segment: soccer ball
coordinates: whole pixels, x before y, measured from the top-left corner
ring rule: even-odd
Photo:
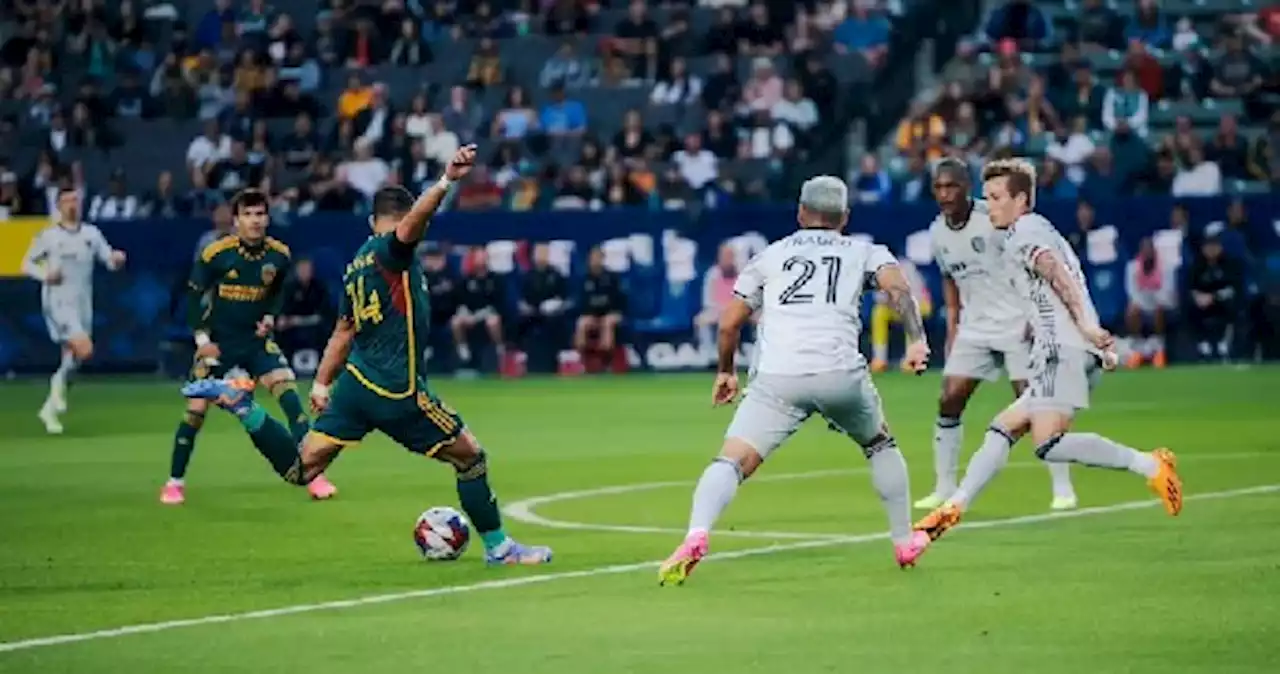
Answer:
[[[422,513],[417,519],[414,529],[414,541],[422,557],[429,561],[447,561],[459,558],[466,550],[471,538],[471,528],[469,522],[461,513],[450,507],[433,507]]]

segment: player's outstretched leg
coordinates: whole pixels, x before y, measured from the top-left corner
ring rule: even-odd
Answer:
[[[85,337],[79,335],[67,341],[63,346],[59,365],[50,379],[49,393],[37,416],[50,434],[61,434],[64,430],[59,417],[67,411],[67,390],[69,382],[81,363],[91,357],[93,348],[92,342]]]
[[[944,374],[933,441],[935,476],[935,486],[933,492],[915,503],[914,508],[932,510],[944,503],[957,488],[958,470],[964,435],[962,416],[968,402],[978,385],[978,380],[960,376],[949,376]]]
[[[489,484],[487,456],[472,433],[464,430],[458,438],[438,451],[433,457],[451,464],[456,469],[456,486],[460,505],[481,537],[485,550],[485,561],[491,565],[536,565],[550,563],[553,553],[549,547],[526,545],[512,539],[504,530],[499,504]]]
[[[927,549],[932,540],[925,532],[913,531],[910,515],[909,494],[909,477],[905,460],[893,436],[886,430],[867,442],[863,449],[864,454],[870,463],[872,482],[885,508],[889,523],[891,539],[894,545],[895,558],[901,568],[913,567],[918,559]]]
[[[271,393],[277,400],[288,424],[290,431],[296,442],[300,443],[310,429],[310,420],[304,408],[298,392],[291,372],[285,370],[283,373],[268,375],[267,387]]]
[[[704,470],[694,490],[687,533],[684,540],[661,566],[659,572],[659,585],[678,585],[683,583],[709,551],[709,533],[718,519],[734,498],[740,484],[753,474],[763,461],[759,452],[740,437],[727,437],[723,445],[721,452]]]
[[[1051,479],[1052,497],[1050,509],[1054,511],[1064,511],[1073,510],[1078,507],[1078,501],[1072,481],[1070,468],[1068,463],[1045,461]]]
[[[161,503],[167,505],[179,505],[185,502],[185,474],[195,447],[196,438],[204,422],[207,402],[192,399],[176,431],[171,456],[170,477],[162,488],[160,496]]]
[[[1160,498],[1168,514],[1176,516],[1180,513],[1183,501],[1181,480],[1176,469],[1176,458],[1172,452],[1164,448],[1149,452],[1142,452],[1093,433],[1057,433],[1038,445],[1036,451],[1037,456],[1045,461],[1078,463],[1098,467],[1126,470],[1144,477],[1152,491]]]
[[[305,481],[297,477],[300,463],[297,445],[288,429],[270,416],[250,395],[256,384],[251,380],[240,380],[206,379],[189,383],[182,388],[183,395],[189,398],[209,400],[236,416],[248,433],[255,447],[270,464],[275,472],[287,481],[296,484],[304,484],[313,498],[323,500],[336,495],[336,489],[321,474]]]
[[[1026,430],[1026,418],[1015,406],[998,417],[987,430],[983,444],[971,458],[958,488],[946,502],[916,523],[914,529],[927,533],[931,540],[936,540],[948,530],[959,523],[963,512],[982,490],[1006,465],[1012,447]]]

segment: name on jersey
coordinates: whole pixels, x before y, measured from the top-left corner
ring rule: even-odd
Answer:
[[[795,234],[787,239],[787,246],[794,247],[816,245],[846,247],[852,246],[856,241],[852,237],[832,236],[829,234]]]
[[[345,273],[350,274],[363,269],[375,266],[375,255],[371,252],[355,258],[346,267]]]
[[[218,289],[218,297],[220,299],[232,302],[257,302],[263,300],[267,295],[268,289],[262,286],[219,284]]]

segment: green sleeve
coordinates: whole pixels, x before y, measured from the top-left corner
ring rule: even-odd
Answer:
[[[373,241],[373,253],[380,267],[395,273],[405,272],[411,266],[415,253],[416,245],[399,241],[394,234],[381,236]]]
[[[206,328],[207,313],[204,305],[206,294],[209,290],[216,275],[212,269],[217,257],[207,260],[202,255],[195,260],[189,279],[187,289],[187,324],[194,331],[199,331]]]
[[[283,309],[283,305],[287,294],[285,290],[292,268],[291,256],[285,254],[281,254],[282,261],[274,279],[268,290],[268,300],[266,313],[271,316],[278,317]]]

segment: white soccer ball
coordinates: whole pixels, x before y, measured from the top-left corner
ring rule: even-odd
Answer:
[[[433,507],[422,513],[417,520],[414,529],[414,541],[422,557],[429,561],[447,561],[459,558],[466,550],[471,538],[471,527],[464,515],[451,507]]]

